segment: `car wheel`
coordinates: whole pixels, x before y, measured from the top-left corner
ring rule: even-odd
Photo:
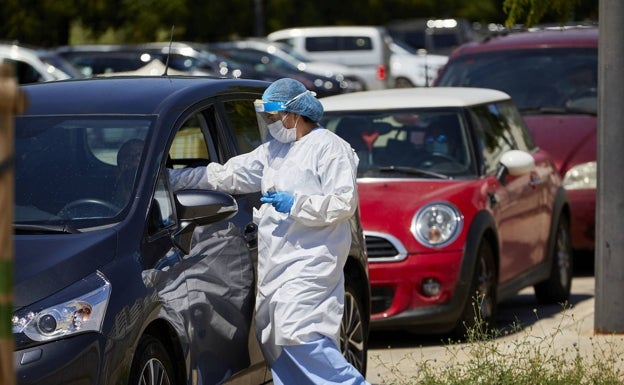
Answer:
[[[535,285],[534,288],[536,297],[539,303],[544,304],[562,303],[568,300],[571,289],[571,284],[573,272],[573,254],[568,220],[565,216],[561,215],[556,230],[556,236],[552,259],[551,273],[548,279]]]
[[[395,88],[410,88],[414,87],[413,83],[409,80],[405,78],[397,78],[395,81]]]
[[[353,365],[358,371],[364,375],[366,374],[368,350],[367,335],[365,331],[365,322],[363,308],[360,297],[357,292],[348,282],[345,286],[345,300],[343,317],[341,322],[340,339],[340,344],[341,350],[347,361]]]
[[[456,326],[452,333],[456,337],[461,338],[465,338],[469,330],[475,328],[475,326],[480,325],[487,329],[492,327],[496,317],[497,301],[496,295],[497,289],[497,271],[493,252],[491,244],[484,239],[479,246],[478,251],[477,262],[472,279],[471,287],[469,292],[470,296],[467,300],[462,313]]]
[[[134,385],[171,385],[174,381],[174,374],[172,365],[169,357],[163,345],[160,341],[153,337],[146,335],[140,339],[133,361],[130,375],[129,384]]]

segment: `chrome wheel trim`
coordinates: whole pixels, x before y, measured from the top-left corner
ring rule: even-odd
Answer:
[[[340,344],[341,350],[348,362],[361,372],[363,369],[366,358],[364,348],[364,336],[362,315],[358,306],[357,300],[348,290],[345,294],[344,312],[341,323],[340,338]]]
[[[165,368],[161,361],[155,358],[151,358],[146,362],[141,371],[138,385],[170,385],[171,383],[169,379]]]

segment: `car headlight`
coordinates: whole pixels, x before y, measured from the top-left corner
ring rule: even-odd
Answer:
[[[428,247],[436,248],[445,246],[454,240],[460,233],[463,222],[463,218],[457,208],[452,204],[445,202],[434,202],[424,206],[417,212],[412,221],[411,228],[411,232],[420,243]]]
[[[88,277],[37,303],[19,310],[12,316],[12,328],[14,336],[22,333],[34,341],[48,341],[69,336],[69,335],[91,331],[100,332],[110,296],[111,285],[101,272],[96,272]],[[20,339],[16,338],[18,348]]]
[[[565,175],[563,182],[564,188],[569,190],[584,189],[596,189],[596,169],[597,165],[595,161],[593,162],[589,162],[577,165],[568,170]]]

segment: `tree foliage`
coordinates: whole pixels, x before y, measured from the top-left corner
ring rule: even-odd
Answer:
[[[504,0],[503,5],[503,10],[508,16],[505,25],[510,27],[516,24],[523,24],[529,27],[543,20],[545,16],[554,14],[557,21],[562,23],[572,19],[574,12],[575,6],[579,4],[580,0]]]
[[[42,46],[85,43],[128,43],[167,40],[174,25],[174,40],[206,42],[266,34],[280,28],[315,25],[382,25],[394,20],[433,17],[461,17],[473,22],[506,24],[510,25],[521,23],[532,25],[538,22],[568,20],[573,16],[578,18],[597,17],[598,0],[338,0],[295,1],[291,0],[44,0],[1,0],[0,5],[0,40],[17,40],[23,43]]]

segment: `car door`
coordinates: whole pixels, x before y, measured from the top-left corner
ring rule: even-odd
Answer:
[[[262,143],[255,110],[252,103],[254,99],[262,97],[257,95],[250,99],[251,95],[243,93],[226,95],[219,98],[218,115],[224,119],[214,126],[213,136],[219,137],[219,141],[226,150],[220,155],[222,163],[234,156],[252,151]],[[239,194],[235,196],[238,204],[243,234],[253,262],[255,273],[257,270],[257,245],[258,227],[253,221],[253,208],[260,205],[259,201],[261,194],[257,193]],[[252,331],[249,335],[249,354],[253,376],[235,376],[227,381],[227,385],[245,385],[249,384],[247,377],[251,377],[255,384],[263,374],[262,383],[270,380],[271,376],[263,357],[258,340],[253,332],[254,327],[252,319]],[[257,287],[254,280],[254,289]]]
[[[548,234],[548,221],[544,219],[543,194],[548,178],[544,173],[545,168],[537,161],[536,166],[530,173],[518,176],[506,176],[503,182],[489,183],[489,193],[492,212],[496,222],[500,246],[499,283],[503,284],[510,279],[531,268],[544,258]],[[496,175],[500,158],[506,151],[517,149],[532,152],[531,143],[527,143],[526,136],[517,128],[518,121],[509,117],[509,107],[502,103],[496,103],[474,109],[481,143],[482,156],[485,161],[485,173],[491,177]]]
[[[255,297],[255,264],[257,257],[255,233],[249,230],[253,198],[248,194],[235,197],[238,205],[238,213],[229,220],[198,227],[193,231],[193,242],[189,254],[181,257],[186,273],[184,280],[187,292],[188,314],[180,313],[189,341],[189,367],[193,377],[201,378],[201,383],[221,383],[227,378],[227,383],[259,384],[264,382],[268,372],[256,340],[253,325],[253,313]],[[186,115],[176,132],[168,151],[167,168],[202,167],[211,162],[223,162],[233,155],[231,140],[227,134],[229,122],[219,101],[215,99],[196,107]],[[257,127],[252,101],[260,95],[248,95],[243,98],[253,117],[249,124]]]

